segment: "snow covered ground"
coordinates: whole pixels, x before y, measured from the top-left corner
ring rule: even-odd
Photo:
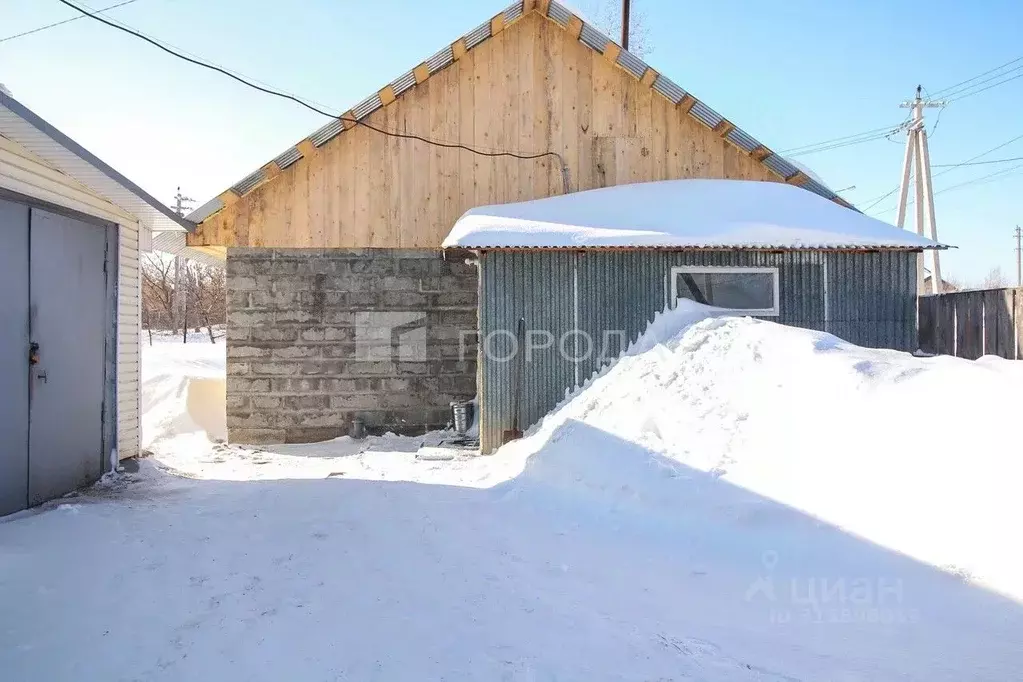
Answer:
[[[0,670],[11,680],[368,680],[661,680],[742,681],[1010,680],[1023,668],[1023,564],[1015,537],[1023,506],[1013,489],[1022,465],[1005,425],[1012,425],[1023,375],[1016,362],[925,358],[849,346],[827,335],[746,319],[703,319],[705,311],[690,310],[659,319],[640,344],[521,440],[485,459],[450,450],[448,461],[416,458],[422,444],[435,456],[442,433],[419,439],[393,437],[312,445],[247,448],[212,443],[203,408],[167,421],[138,473],[113,478],[75,498],[0,523]],[[188,411],[188,385],[216,373],[218,357],[174,359],[145,349],[151,409]]]

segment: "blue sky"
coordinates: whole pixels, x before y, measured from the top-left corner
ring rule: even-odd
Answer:
[[[1023,20],[1023,3],[1007,0],[968,3],[951,0],[832,0],[734,0],[726,5],[672,0],[634,0],[635,11],[644,15],[650,63],[774,149],[783,150],[897,123],[907,115],[898,105],[920,83],[933,93],[1023,55],[1018,36]],[[219,75],[184,63],[138,40],[86,18],[22,38],[0,42],[0,79],[20,100],[161,199],[169,201],[177,186],[200,201],[215,195],[321,125],[324,119],[298,106],[245,88]],[[201,57],[318,102],[339,113],[507,5],[509,0],[449,0],[427,3],[404,0],[141,0],[110,12],[110,16]],[[943,193],[942,189],[1016,165],[1002,164],[957,168],[935,179],[939,238],[960,248],[944,256],[944,272],[977,284],[993,266],[1015,274],[1012,229],[1023,217],[1015,199],[1023,189],[1023,170]],[[931,140],[932,163],[956,163],[1023,134],[1023,78],[948,105]],[[800,157],[835,189],[856,186],[842,195],[862,207],[897,185],[902,155],[902,136]],[[73,16],[74,12],[55,0],[0,0],[0,38]],[[1023,157],[1023,138],[983,158]],[[894,197],[869,213],[894,222]],[[576,0],[575,5],[594,16],[600,0]],[[95,9],[115,0],[89,0]],[[927,111],[933,126],[937,111]]]

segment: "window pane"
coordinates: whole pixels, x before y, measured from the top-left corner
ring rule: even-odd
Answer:
[[[680,272],[677,276],[677,289],[679,297],[722,308],[746,310],[767,310],[775,307],[774,294],[774,275],[770,273]]]

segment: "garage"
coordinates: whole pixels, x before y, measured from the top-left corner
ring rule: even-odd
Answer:
[[[151,243],[153,233],[185,232],[191,224],[10,96],[0,93],[0,233],[5,243],[0,252],[0,320],[0,500],[0,516],[46,502],[95,481],[120,460],[139,455],[139,344],[140,316],[139,253]]]

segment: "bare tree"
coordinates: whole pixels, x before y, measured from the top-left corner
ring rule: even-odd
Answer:
[[[142,283],[142,296],[143,318],[150,330],[154,324],[159,328],[173,327],[176,333],[176,322],[174,312],[174,282],[173,259],[162,257],[156,254],[147,254],[143,260],[141,269]]]
[[[186,267],[186,276],[188,300],[188,307],[207,330],[211,343],[217,343],[213,327],[226,322],[226,273],[222,268],[196,263],[189,263]]]
[[[621,0],[591,0],[586,3],[579,2],[583,10],[593,10],[589,15],[597,27],[616,42],[620,42],[622,21],[621,11],[622,7]],[[645,57],[649,51],[649,33],[645,20],[645,16],[634,4],[630,13],[629,48],[630,52],[641,58]]]
[[[982,288],[987,289],[992,289],[1005,288],[1009,286],[1009,282],[1007,278],[1000,267],[995,267],[989,271],[983,282]]]

